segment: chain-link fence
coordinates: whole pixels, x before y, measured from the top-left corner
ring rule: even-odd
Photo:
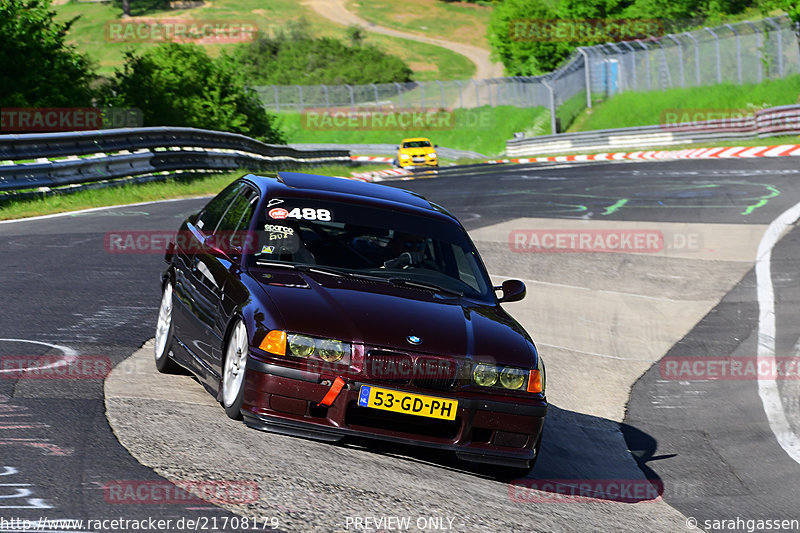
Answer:
[[[544,103],[540,78],[510,77],[483,80],[413,82],[369,85],[261,86],[254,87],[266,107],[275,112],[300,111],[310,108],[321,109],[364,108],[398,109],[411,108],[471,108],[485,106],[509,105],[519,107],[530,107]]]
[[[520,107],[542,106],[551,109],[551,130],[560,131],[559,122],[566,125],[583,109],[618,92],[660,90],[672,88],[711,85],[726,82],[737,84],[755,83],[800,73],[799,27],[786,17],[776,17],[753,22],[749,21],[653,38],[579,48],[558,70],[544,76],[528,77],[511,77],[481,80],[417,82],[367,85],[253,86],[268,109],[278,112],[290,111],[301,112],[306,109],[350,109],[469,108],[506,105]]]

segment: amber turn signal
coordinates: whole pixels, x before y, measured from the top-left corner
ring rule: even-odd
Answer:
[[[534,369],[530,371],[527,389],[528,392],[533,393],[542,393],[542,378],[541,373],[538,369]]]
[[[271,330],[265,337],[260,344],[259,348],[267,352],[279,355],[286,355],[286,332],[278,330]]]

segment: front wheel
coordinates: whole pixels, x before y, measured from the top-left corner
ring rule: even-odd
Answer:
[[[164,285],[157,323],[155,337],[154,354],[156,367],[159,372],[164,373],[173,373],[179,370],[178,366],[169,356],[173,341],[173,315],[172,317],[173,304],[172,300],[173,292],[171,283],[168,280]]]
[[[232,329],[226,346],[222,388],[222,403],[227,416],[235,420],[240,420],[242,416],[240,411],[243,401],[244,382],[249,345],[246,328],[243,322],[239,318]]]

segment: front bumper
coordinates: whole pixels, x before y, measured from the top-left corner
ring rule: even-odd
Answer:
[[[402,168],[409,167],[438,167],[438,158],[434,159],[430,159],[426,157],[424,160],[402,159],[398,159],[399,163],[398,163]]]
[[[547,401],[539,400],[524,403],[512,400],[502,401],[430,391],[424,394],[458,399],[458,409],[455,421],[432,419],[357,406],[360,385],[367,384],[412,392],[406,387],[383,383],[362,383],[351,380],[330,407],[319,407],[318,403],[331,387],[322,383],[322,377],[315,373],[271,364],[248,357],[242,413],[246,424],[257,429],[328,441],[337,441],[346,436],[364,437],[452,451],[462,460],[514,467],[529,467],[536,458],[538,444],[548,406]]]

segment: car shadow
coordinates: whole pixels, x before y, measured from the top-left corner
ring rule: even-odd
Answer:
[[[529,503],[533,502],[608,501],[632,503],[657,499],[663,494],[663,483],[656,473],[647,466],[647,461],[665,458],[654,456],[657,445],[655,439],[631,426],[610,420],[558,408],[551,403],[546,420],[540,456],[532,472],[524,478],[509,477],[506,470],[490,465],[480,465],[459,461],[452,452],[414,447],[376,440],[348,438],[336,445],[360,448],[367,452],[393,456],[401,459],[425,463],[509,484],[509,496],[513,501]]]

